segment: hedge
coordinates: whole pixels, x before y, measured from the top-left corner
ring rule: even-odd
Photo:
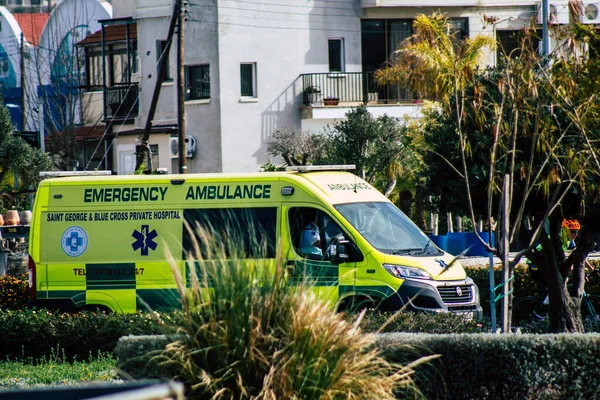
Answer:
[[[417,366],[413,378],[426,399],[504,399],[508,400],[523,399],[583,399],[600,398],[600,334],[526,335],[460,334],[439,335],[431,334],[392,333],[378,335],[375,344],[380,349],[387,360],[407,364],[423,356],[436,354],[441,356],[428,363]],[[163,378],[170,379],[177,374],[176,370],[166,369],[159,356],[169,341],[168,337],[162,336],[124,337],[120,339],[116,351],[119,369],[125,374],[138,378]]]
[[[600,334],[516,335],[470,334],[446,335],[391,333],[380,335],[376,345],[384,351],[387,360],[406,363],[425,355],[437,354],[442,356],[428,364],[417,367],[414,378],[419,388],[427,399],[476,399],[480,398],[499,399],[583,399],[600,398]]]
[[[126,335],[159,334],[176,332],[176,328],[181,322],[179,313],[171,313],[164,315],[157,313],[117,314],[98,312],[81,312],[76,314],[56,313],[46,310],[0,310],[0,327],[2,327],[2,338],[0,342],[0,359],[22,359],[37,358],[50,355],[53,351],[70,359],[87,359],[90,354],[95,354],[99,351],[113,351],[119,338]]]

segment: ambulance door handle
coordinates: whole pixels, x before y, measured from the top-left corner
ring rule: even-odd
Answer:
[[[376,270],[374,269],[367,269],[366,272],[371,274],[376,272]]]
[[[294,276],[296,273],[296,261],[294,260],[288,260],[286,263],[286,269],[287,273],[291,276]]]

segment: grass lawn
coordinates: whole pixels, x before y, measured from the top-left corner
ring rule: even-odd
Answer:
[[[91,357],[86,361],[67,362],[64,358],[56,357],[34,361],[0,361],[0,389],[10,389],[48,385],[73,385],[83,383],[113,381],[119,379],[116,372],[116,359],[109,353]]]

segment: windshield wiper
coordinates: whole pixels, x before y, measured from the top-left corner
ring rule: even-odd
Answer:
[[[440,254],[440,251],[434,246],[432,246],[433,241],[430,239],[429,239],[426,244],[423,248],[422,250],[423,252],[427,252],[427,254],[431,254],[432,252],[436,254]],[[427,250],[429,248],[431,249],[428,253]],[[431,251],[432,250],[434,251]]]
[[[404,248],[406,249],[401,249],[395,250],[390,252],[390,254],[395,255],[405,254],[418,251],[421,252],[423,251],[423,248]]]

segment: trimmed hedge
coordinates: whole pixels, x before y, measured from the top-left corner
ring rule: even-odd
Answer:
[[[600,334],[520,335],[469,334],[443,335],[393,333],[380,335],[376,345],[384,351],[386,360],[405,363],[425,355],[438,354],[442,357],[416,368],[414,377],[418,387],[427,399],[559,399],[591,399],[600,397]]]
[[[19,359],[38,358],[53,353],[58,353],[70,359],[87,359],[90,354],[95,354],[99,351],[113,351],[119,338],[126,335],[136,335],[174,333],[177,325],[182,323],[180,313],[171,313],[163,315],[156,313],[118,314],[98,312],[81,312],[76,314],[56,313],[46,310],[0,310],[0,327],[2,327],[2,338],[0,342],[0,357],[4,359]]]
[[[421,357],[436,354],[441,356],[428,363],[417,366],[413,377],[419,389],[427,399],[553,399],[591,399],[600,397],[600,334],[526,335],[456,334],[445,335],[425,334],[392,333],[378,335],[375,345],[382,351],[386,360],[407,364]],[[175,369],[167,369],[160,356],[169,340],[167,336],[146,336],[138,337],[129,336],[120,339],[116,351],[119,370],[136,378],[159,378],[170,379],[178,373]]]

